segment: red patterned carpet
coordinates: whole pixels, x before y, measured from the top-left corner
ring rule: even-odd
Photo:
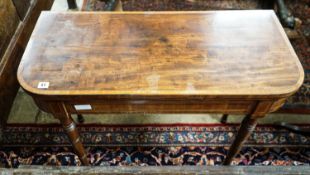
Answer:
[[[135,165],[142,166],[188,165],[220,165],[224,159],[229,147],[237,131],[237,125],[222,125],[218,124],[214,125],[176,124],[172,125],[122,125],[118,126],[114,125],[83,125],[78,127],[80,132],[82,141],[86,146],[88,157],[92,165],[101,166],[131,166]],[[57,125],[9,125],[4,131],[4,136],[2,146],[0,149],[0,163],[6,167],[17,167],[20,165],[67,165],[78,166],[80,162],[70,146],[68,139],[62,128]],[[306,137],[275,128],[269,125],[260,125],[245,144],[245,146],[233,162],[236,165],[310,165],[310,139]],[[310,125],[303,125],[303,127],[310,128]]]
[[[297,17],[303,22],[299,29],[297,29],[300,38],[292,39],[291,42],[295,51],[303,66],[305,73],[305,77],[303,85],[297,93],[293,96],[289,98],[286,104],[283,108],[291,112],[310,113],[310,0],[291,0],[286,2],[289,9],[295,17]]]

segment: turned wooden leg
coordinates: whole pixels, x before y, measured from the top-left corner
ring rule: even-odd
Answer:
[[[84,166],[89,165],[89,163],[87,159],[87,155],[85,151],[84,147],[80,139],[80,137],[76,128],[76,126],[71,116],[67,111],[64,103],[57,103],[59,104],[55,104],[54,108],[55,108],[57,112],[54,113],[54,117],[58,119],[62,125],[64,129],[67,133],[70,140],[74,149],[81,161]]]
[[[74,122],[71,117],[72,116],[66,116],[64,117],[59,117],[59,119],[61,123],[62,124],[64,129],[67,133],[69,137],[73,147],[77,154],[84,166],[85,165],[89,165],[89,163],[87,159],[87,155],[84,148],[82,143],[81,142],[80,137],[76,128],[76,126]]]
[[[227,123],[228,115],[229,114],[223,114],[223,115],[220,121],[222,124],[226,124]]]
[[[257,123],[257,119],[253,119],[252,120],[251,115],[247,115],[243,120],[240,126],[239,130],[235,139],[230,148],[227,156],[225,160],[224,161],[223,165],[230,165],[233,159],[239,152],[242,147],[243,144],[247,139],[255,128]]]

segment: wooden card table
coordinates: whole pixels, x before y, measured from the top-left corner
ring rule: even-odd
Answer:
[[[264,117],[268,113],[275,111],[284,103],[285,99],[294,93],[302,84],[304,75],[302,67],[276,16],[273,11],[211,11],[209,12],[70,12],[43,12],[37,23],[18,69],[18,79],[21,85],[33,98],[39,108],[54,115],[60,121],[68,135],[76,152],[84,165],[88,165],[87,157],[72,118],[70,114],[111,113],[210,113],[245,114],[238,133],[223,164],[229,165],[240,149],[243,143],[254,129],[258,118]]]

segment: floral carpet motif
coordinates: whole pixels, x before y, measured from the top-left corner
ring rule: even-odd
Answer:
[[[109,125],[82,125],[78,127],[82,140],[86,147],[88,153],[88,157],[92,165],[101,166],[130,166],[134,165],[143,166],[186,165],[220,165],[223,161],[228,151],[229,146],[234,138],[238,127],[237,125],[222,125],[218,124],[212,125],[190,125],[172,124],[170,125],[132,125],[128,126],[124,125],[117,126]],[[78,158],[72,149],[66,135],[58,125],[35,125],[31,126],[23,125],[10,125],[4,130],[2,146],[0,149],[0,165],[7,167],[17,167],[20,165],[68,165],[77,166],[81,164]],[[310,165],[310,139],[306,137],[275,128],[269,125],[259,125],[251,136],[238,156],[234,159],[233,164],[238,165]],[[301,127],[310,128],[309,124]]]
[[[310,49],[309,45],[310,39],[310,0],[284,0],[288,8],[293,15],[301,20],[302,22],[301,26],[296,30],[299,36],[300,37],[291,40],[291,42],[297,55],[301,62],[305,71],[305,78],[304,82],[302,86],[296,94],[289,98],[287,102],[282,108],[282,112],[305,113],[310,113]],[[252,9],[261,9],[260,0],[208,0],[156,0],[158,1],[150,0],[121,0],[124,11],[172,11],[177,10],[191,11],[200,10],[228,10],[235,9],[233,10]],[[84,0],[84,6],[83,10],[90,11],[100,11],[104,10],[106,5],[104,1],[100,0]]]
[[[238,130],[238,125],[207,124],[203,125],[197,124],[185,125],[183,124],[165,125],[107,125],[85,124],[78,128],[83,143],[88,146],[155,146],[181,146],[229,146],[232,142]],[[5,129],[2,140],[2,145],[8,146],[23,145],[44,146],[67,145],[71,145],[66,134],[60,126],[56,124],[49,124],[48,127],[42,127],[42,125],[35,125],[29,126],[20,124],[15,126],[11,125]],[[263,144],[267,146],[281,145],[282,146],[304,146],[306,147],[310,145],[310,139],[301,135],[292,133],[272,127],[272,125],[263,125],[256,128],[256,129],[246,143],[249,146],[255,146]],[[305,125],[304,128],[310,128],[310,126]]]
[[[301,62],[305,72],[304,82],[302,86],[297,93],[290,97],[286,103],[283,108],[289,110],[293,111],[293,112],[298,110],[302,113],[310,113],[310,4],[310,0],[291,0],[286,2],[289,9],[295,17],[299,18],[302,22],[301,26],[297,30],[300,38],[292,39],[291,42],[298,57]]]

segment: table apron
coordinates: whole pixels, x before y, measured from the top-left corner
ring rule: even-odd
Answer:
[[[226,102],[218,103],[220,102],[212,103],[185,103],[187,102],[179,103],[168,103],[170,102],[161,103],[142,101],[130,101],[132,102],[109,103],[66,103],[66,107],[69,113],[75,114],[84,113],[214,113],[218,112],[223,113],[229,112],[230,113],[247,113],[254,107],[252,106],[256,104],[252,102],[236,102],[234,103],[230,102]],[[83,105],[87,106],[89,105],[92,109],[82,110],[77,110],[75,105]]]
[[[238,114],[248,114],[252,113],[254,109],[258,108],[258,111],[263,111],[263,113],[267,113],[272,112],[276,110],[284,104],[286,98],[278,99],[260,100],[252,99],[254,100],[244,99],[222,99],[200,100],[176,100],[166,99],[158,100],[136,99],[117,100],[117,99],[106,100],[102,100],[97,99],[93,100],[89,99],[79,100],[74,99],[60,100],[51,100],[47,98],[34,98],[34,100],[39,107],[41,109],[49,113],[57,113],[57,107],[60,103],[63,109],[64,106],[69,114],[85,114],[108,113],[215,113]]]

